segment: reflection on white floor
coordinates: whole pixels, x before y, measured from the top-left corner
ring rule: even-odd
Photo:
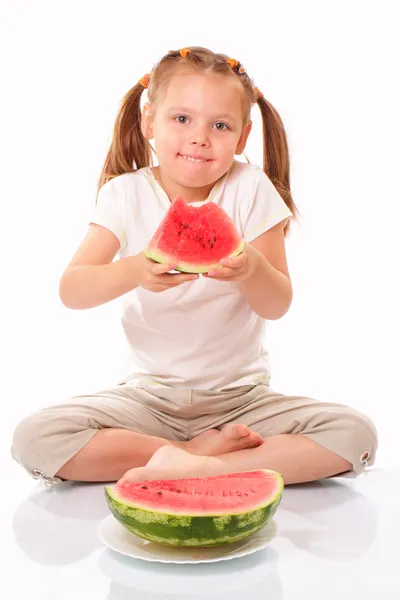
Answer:
[[[400,576],[398,566],[398,540],[400,536],[399,470],[377,467],[355,480],[338,478],[286,488],[275,518],[276,534],[267,547],[252,555],[224,562],[192,565],[151,563],[122,556],[103,546],[98,536],[98,526],[109,513],[103,494],[103,485],[66,483],[50,488],[30,479],[22,470],[12,464],[7,479],[13,494],[3,494],[1,564],[6,565],[3,589],[12,590],[14,595],[7,595],[7,600],[29,597],[47,600],[54,597],[65,599],[127,600],[134,599],[158,600],[175,598],[246,599],[251,596],[276,600],[302,597],[332,599],[375,598],[378,592],[386,600],[398,600],[400,596]]]

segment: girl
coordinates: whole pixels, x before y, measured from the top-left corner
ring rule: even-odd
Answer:
[[[25,418],[15,429],[11,455],[33,475],[51,483],[63,480],[102,481],[196,475],[269,468],[282,472],[286,484],[309,481],[345,473],[358,474],[375,459],[377,440],[375,428],[366,415],[346,406],[278,393],[271,388],[268,352],[263,343],[265,321],[279,319],[290,309],[292,289],[283,242],[297,211],[290,194],[288,149],[284,127],[277,112],[254,85],[239,61],[197,46],[170,52],[124,96],[117,118],[112,141],[100,179],[97,200],[87,235],[61,277],[60,296],[67,308],[88,309],[122,296],[123,308],[122,324],[130,347],[130,368],[115,388],[71,399],[68,403],[48,407]],[[216,202],[225,209],[247,241],[244,252],[203,276],[172,272],[175,265],[158,265],[148,260],[142,253],[172,201],[179,193],[190,203]],[[262,114],[264,146],[263,169],[234,160],[243,153],[252,125],[249,112],[256,102]],[[158,166],[152,167],[150,140],[154,140]],[[148,88],[148,99],[141,112],[141,95]]]

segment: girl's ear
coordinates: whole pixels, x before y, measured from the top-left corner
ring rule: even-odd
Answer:
[[[235,152],[236,156],[242,154],[245,148],[247,141],[249,135],[252,128],[252,121],[250,121],[243,127],[241,136],[238,142]]]
[[[149,103],[148,102],[143,105],[141,124],[141,130],[144,137],[149,140],[154,138],[153,129],[153,121]]]

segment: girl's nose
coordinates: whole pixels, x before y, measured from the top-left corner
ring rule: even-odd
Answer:
[[[190,143],[195,144],[201,146],[205,146],[209,145],[209,139],[208,132],[204,129],[206,128],[198,128],[194,133],[193,131],[192,142]]]
[[[209,146],[209,141],[203,138],[195,137],[197,138],[193,139],[191,143],[194,145],[200,146],[204,147]]]

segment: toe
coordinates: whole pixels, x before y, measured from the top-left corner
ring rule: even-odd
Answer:
[[[117,483],[120,484],[130,483],[134,483],[139,481],[145,479],[144,472],[143,474],[144,469],[141,467],[137,467],[139,468],[133,468],[128,471],[119,479]]]
[[[246,425],[242,424],[233,424],[231,430],[230,429],[230,434],[237,439],[242,438],[249,436],[250,432],[250,431]]]
[[[251,441],[254,445],[260,445],[263,443],[263,439],[260,434],[259,434],[256,432],[251,432],[249,437]]]
[[[260,437],[258,433],[250,431],[247,436],[244,437],[240,440],[242,447],[249,448],[253,448],[262,444],[262,440],[261,435]]]

